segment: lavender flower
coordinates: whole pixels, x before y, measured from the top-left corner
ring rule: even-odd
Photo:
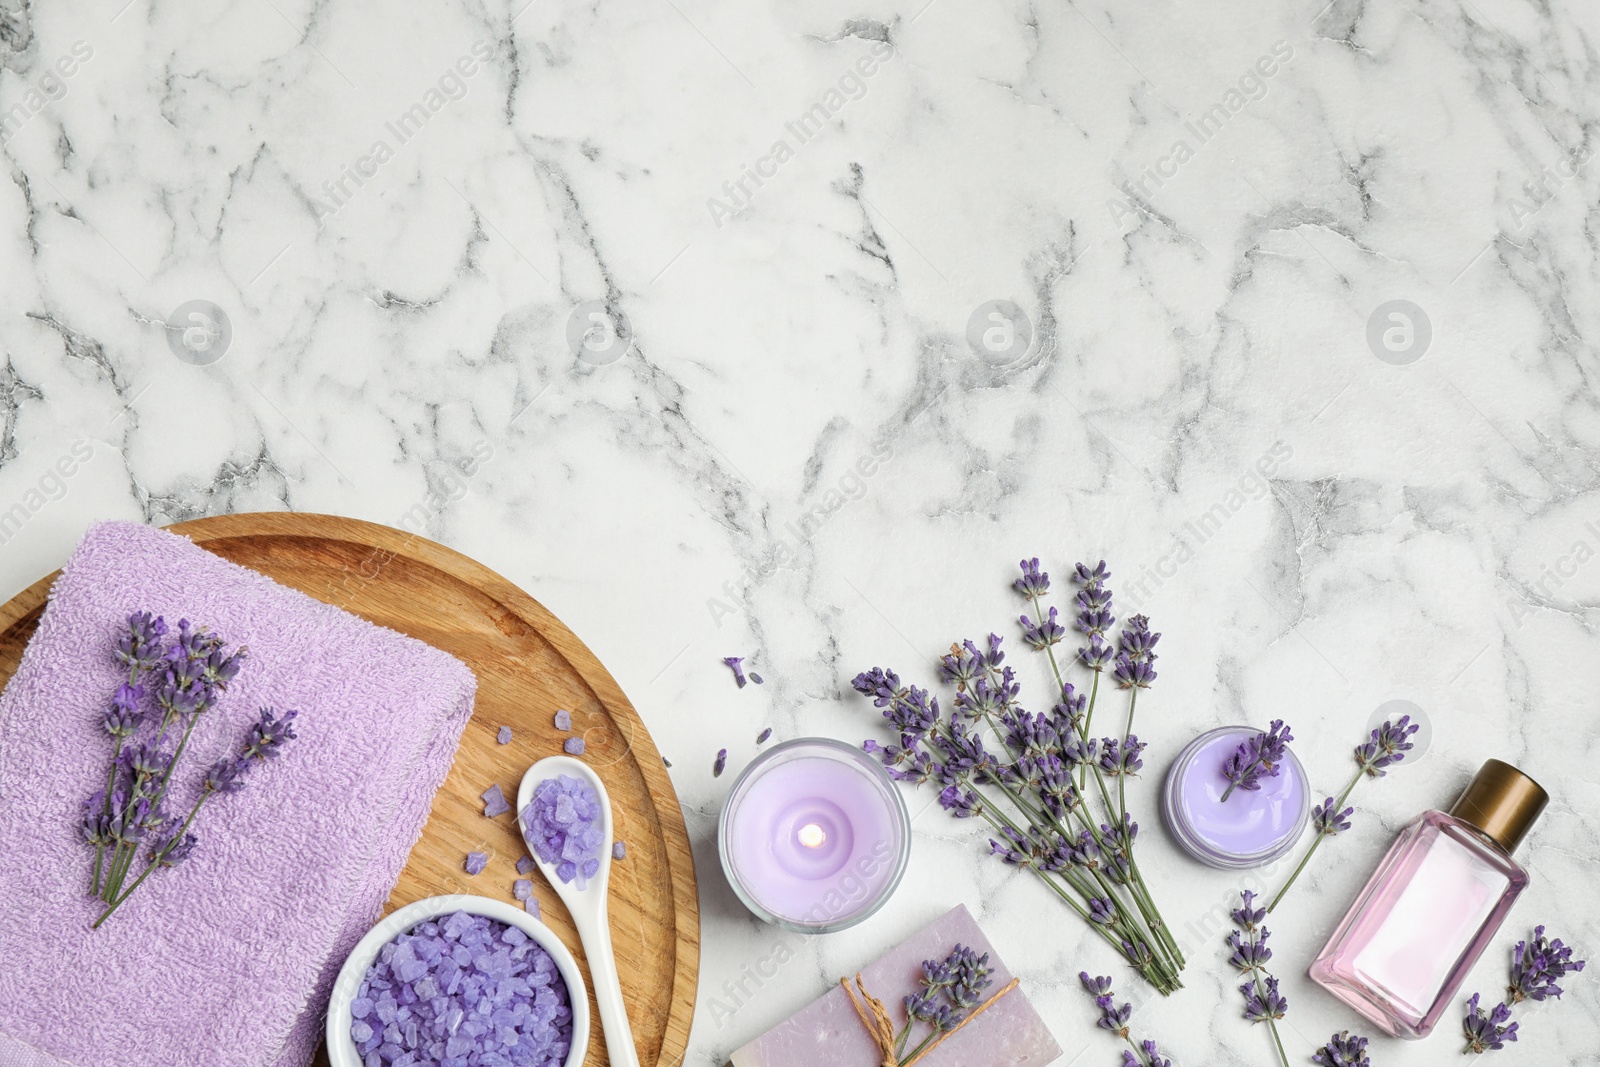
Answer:
[[[1096,1026],[1126,1041],[1129,1048],[1122,1052],[1122,1067],[1171,1067],[1171,1061],[1161,1055],[1156,1042],[1150,1039],[1136,1043],[1131,1034],[1130,1022],[1133,1008],[1129,1003],[1116,1004],[1112,979],[1108,976],[1093,977],[1086,972],[1080,972],[1079,979],[1083,987],[1094,1000],[1100,1014]]]
[[[1467,1013],[1463,1022],[1463,1030],[1467,1040],[1465,1052],[1479,1054],[1491,1050],[1501,1050],[1506,1041],[1517,1041],[1518,1023],[1507,1024],[1512,1010],[1506,1003],[1499,1003],[1487,1014],[1479,1007],[1480,995],[1475,993],[1469,998]]]
[[[1332,836],[1349,829],[1351,824],[1348,820],[1354,811],[1353,805],[1338,812],[1336,802],[1332,796],[1328,796],[1323,802],[1314,806],[1312,814],[1313,825],[1317,834],[1321,835]]]
[[[1113,678],[1118,688],[1124,689],[1135,688],[1149,688],[1158,675],[1148,660],[1134,660],[1125,654],[1118,654],[1113,670]]]
[[[1324,1067],[1370,1067],[1370,1061],[1365,1050],[1368,1044],[1368,1038],[1353,1035],[1347,1030],[1333,1035],[1328,1042],[1313,1055],[1313,1062]]]
[[[188,833],[178,837],[175,833],[173,836],[159,839],[154,843],[154,863],[159,866],[172,867],[179,865],[190,855],[198,842],[196,834]]]
[[[745,687],[747,680],[742,667],[743,657],[724,657],[723,662],[732,670],[738,687],[741,688]]]
[[[1413,747],[1410,737],[1419,731],[1421,725],[1411,723],[1409,715],[1404,715],[1398,720],[1385,722],[1371,732],[1370,740],[1355,748],[1355,755],[1363,773],[1370,777],[1385,777],[1387,767],[1404,759],[1404,753]]]
[[[1020,561],[1022,576],[1013,583],[1013,588],[1024,597],[1035,600],[1048,592],[1050,585],[1048,574],[1041,570],[1039,558]]]
[[[719,750],[714,761],[713,772],[713,777],[720,777],[724,770],[726,765],[728,753],[727,749],[724,748]]]
[[[1549,997],[1560,998],[1563,990],[1556,982],[1569,973],[1581,972],[1587,964],[1585,960],[1572,960],[1573,950],[1559,939],[1546,940],[1543,925],[1535,927],[1533,941],[1519,941],[1513,952],[1514,960],[1508,989],[1511,1005],[1527,1000],[1542,1001]]]
[[[256,759],[264,761],[278,757],[284,743],[297,737],[292,725],[299,712],[292,710],[277,718],[272,708],[261,708],[258,722],[251,729],[248,742],[242,756],[243,760]]]
[[[1269,732],[1261,732],[1239,744],[1235,752],[1228,757],[1223,768],[1223,776],[1230,782],[1221,799],[1224,803],[1236,788],[1254,792],[1261,788],[1260,779],[1276,777],[1287,753],[1287,746],[1293,736],[1282,720],[1272,720]]]
[[[1388,767],[1400,762],[1413,745],[1410,739],[1421,728],[1406,715],[1396,720],[1383,722],[1379,727],[1371,731],[1369,740],[1355,747],[1356,772],[1337,799],[1330,797],[1323,805],[1319,805],[1318,829],[1306,851],[1286,882],[1272,898],[1267,911],[1275,909],[1301,874],[1324,839],[1349,828],[1347,818],[1354,810],[1344,806],[1354,788],[1365,777],[1385,777]]]
[[[161,661],[164,655],[160,640],[167,634],[167,627],[162,617],[152,617],[149,612],[136,612],[127,616],[127,630],[117,638],[114,655],[118,662],[129,668],[131,676],[154,669]]]
[[[1032,648],[1039,650],[1056,645],[1064,639],[1067,631],[1057,622],[1058,610],[1053,606],[1048,609],[1048,616],[1042,621],[1036,624],[1028,615],[1024,614],[1019,618],[1024,632],[1024,639]]]
[[[144,716],[138,705],[143,696],[143,687],[124,684],[119,687],[102,716],[102,724],[108,734],[119,740],[131,736],[143,722]]]
[[[771,727],[766,727],[757,735],[756,743],[758,746],[765,743],[771,736],[773,731]]]

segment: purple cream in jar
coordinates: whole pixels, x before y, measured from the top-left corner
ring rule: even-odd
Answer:
[[[1248,726],[1227,726],[1201,733],[1182,750],[1167,773],[1162,798],[1163,817],[1176,842],[1195,859],[1210,866],[1225,869],[1248,869],[1264,865],[1292,850],[1309,822],[1310,790],[1306,774],[1292,750],[1287,750],[1275,776],[1262,776],[1259,790],[1234,789],[1225,803],[1221,798],[1230,784],[1223,774],[1224,763],[1240,744],[1261,732]]]

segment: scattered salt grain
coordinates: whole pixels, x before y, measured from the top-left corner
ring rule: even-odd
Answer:
[[[604,812],[597,793],[585,781],[566,775],[544,779],[536,786],[531,801],[520,813],[525,839],[533,853],[543,862],[554,866],[557,877],[568,884],[576,879],[581,891],[598,872],[600,851],[604,838]]]
[[[527,913],[536,919],[541,918],[541,910],[539,902],[537,898],[530,896],[524,903],[524,908]]]
[[[572,720],[571,713],[565,709],[560,709],[555,713],[554,720],[554,724],[557,729],[565,731],[570,730],[572,726]]]
[[[511,728],[503,725],[500,728],[497,735],[497,740],[498,744],[503,745],[508,744],[512,739],[513,734]]]
[[[485,804],[484,816],[494,818],[513,809],[504,796],[501,786],[497,783],[480,795]]]
[[[368,970],[352,1003],[350,1036],[365,1067],[422,1067],[435,1064],[526,1064],[538,1067],[561,1067],[572,1043],[572,1007],[568,990],[552,958],[520,929],[483,917],[456,912],[441,920],[423,923],[386,944]],[[528,913],[538,916],[536,902],[529,901]]]
[[[519,901],[526,901],[532,893],[532,882],[528,879],[518,879],[514,882],[513,889],[513,897]]]
[[[627,852],[625,843],[619,839],[613,843],[612,852],[613,859],[619,861],[625,859]]]
[[[524,875],[530,874],[535,869],[535,863],[531,857],[524,855],[519,858],[516,865],[517,873]]]
[[[727,749],[725,748],[719,750],[714,762],[713,771],[714,777],[720,777],[725,768],[728,754]]]
[[[563,749],[567,754],[576,756],[581,755],[585,752],[586,746],[584,739],[577,737],[567,738],[563,745]]]
[[[464,865],[465,872],[475,877],[484,870],[487,864],[488,858],[486,853],[474,851],[467,854]]]

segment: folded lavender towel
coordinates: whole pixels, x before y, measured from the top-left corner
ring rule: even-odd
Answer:
[[[378,627],[213,555],[179,536],[120,521],[92,527],[55,584],[43,617],[0,704],[0,1067],[303,1067],[315,1052],[329,991],[344,957],[378,915],[421,831],[471,711],[476,679],[461,662],[412,638]],[[100,909],[87,893],[93,856],[81,839],[82,801],[103,781],[111,746],[98,720],[122,673],[112,659],[113,642],[127,614],[136,609],[203,624],[250,652],[243,672],[195,730],[173,786],[187,788],[209,763],[236,748],[260,706],[299,710],[298,737],[279,760],[254,772],[244,792],[209,803],[195,826],[202,841],[184,865],[154,874],[99,931],[89,930]]]

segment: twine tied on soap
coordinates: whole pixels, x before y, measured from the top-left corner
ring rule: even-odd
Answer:
[[[956,1026],[942,1033],[903,1064],[897,1058],[895,1028],[882,1001],[872,996],[865,988],[861,974],[857,973],[854,978],[854,989],[849,979],[841,978],[840,983],[869,1033],[882,1052],[881,1067],[911,1067],[930,1053],[943,1042],[1018,986],[1020,980],[1015,978],[964,1017]]]

